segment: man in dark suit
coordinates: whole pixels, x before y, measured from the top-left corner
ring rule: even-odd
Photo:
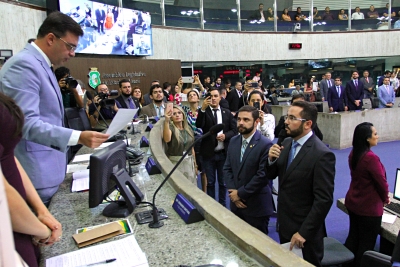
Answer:
[[[348,109],[351,110],[361,110],[362,108],[362,101],[364,94],[364,87],[362,83],[358,80],[359,76],[358,71],[353,71],[352,74],[352,80],[351,80],[346,83],[346,87],[345,89],[348,101]]]
[[[279,234],[281,243],[290,242],[290,249],[296,246],[302,249],[304,259],[314,265],[321,266],[324,250],[323,239],[325,235],[325,219],[331,207],[333,200],[335,169],[335,156],[312,132],[312,126],[316,123],[318,112],[314,105],[305,101],[299,101],[293,103],[289,109],[285,122],[287,134],[292,138],[286,138],[280,146],[276,144],[271,147],[266,168],[267,178],[272,179],[279,175],[278,219],[280,226]]]
[[[265,22],[267,19],[267,12],[263,10],[264,5],[261,2],[259,5],[259,9],[255,11],[253,15],[250,18],[250,20],[257,20],[263,22]]]
[[[320,91],[322,95],[323,101],[328,101],[328,94],[329,88],[333,86],[334,85],[334,81],[335,80],[331,79],[331,73],[329,72],[328,71],[325,75],[325,79],[321,80],[320,85]]]
[[[209,90],[210,95],[204,100],[202,105],[198,112],[198,116],[196,122],[196,127],[201,128],[203,133],[207,133],[213,125],[224,123],[224,129],[216,136],[210,136],[202,140],[200,152],[203,158],[203,165],[207,178],[207,194],[215,199],[215,186],[216,178],[218,179],[219,189],[219,203],[226,207],[226,188],[223,176],[223,166],[225,162],[227,149],[231,138],[236,135],[236,123],[230,111],[220,107],[220,101],[221,97],[218,89],[214,88]]]
[[[228,101],[229,105],[229,109],[233,112],[234,112],[238,111],[239,107],[240,96],[241,97],[243,92],[242,89],[242,83],[239,81],[238,80],[235,84],[235,89],[230,91],[227,96],[226,100]]]
[[[97,27],[98,33],[103,33],[104,35],[104,25],[106,16],[105,13],[104,9],[96,9],[95,14],[96,15]]]
[[[328,91],[328,104],[330,112],[335,112],[346,111],[348,110],[347,97],[345,92],[345,88],[341,85],[341,80],[340,76],[335,78],[334,86],[329,88]]]
[[[268,224],[270,215],[273,213],[273,207],[271,189],[268,185],[269,181],[265,175],[265,165],[267,162],[269,148],[272,146],[272,142],[257,130],[257,126],[260,122],[259,111],[255,108],[251,106],[244,106],[238,111],[237,122],[237,129],[240,134],[231,139],[224,167],[224,177],[231,201],[230,208],[233,213],[254,227],[268,235]]]
[[[363,84],[364,90],[364,99],[366,98],[368,99],[372,97],[373,95],[373,90],[375,87],[375,83],[373,79],[374,78],[369,77],[369,72],[368,70],[364,70],[363,75],[364,76],[360,78],[360,82]]]
[[[119,86],[120,94],[121,95],[116,98],[115,98],[118,109],[120,108],[131,109],[135,109],[139,108],[138,112],[135,114],[135,118],[139,115],[140,107],[138,100],[136,98],[132,97],[132,90],[130,81],[126,79],[123,79],[119,81]]]
[[[227,91],[226,88],[220,87],[218,89],[220,93],[221,96],[220,105],[222,108],[228,109],[230,110],[229,104],[227,100],[226,99],[227,95]]]

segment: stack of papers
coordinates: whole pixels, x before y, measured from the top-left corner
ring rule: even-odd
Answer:
[[[73,173],[72,176],[73,178],[72,183],[71,192],[76,192],[89,190],[89,169],[85,169],[85,170],[78,171]]]
[[[130,266],[131,267],[149,267],[147,259],[144,253],[139,246],[133,234],[128,237],[115,241],[82,249],[47,259],[46,262],[46,267],[71,267],[82,266],[112,259],[117,259],[114,261],[106,264],[105,266],[110,267]]]

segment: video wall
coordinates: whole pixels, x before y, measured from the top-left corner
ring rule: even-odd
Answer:
[[[119,7],[102,3],[79,0],[59,0],[59,7],[61,12],[68,15],[81,25],[84,34],[79,41],[76,53],[93,54],[118,55],[145,56],[150,56],[153,54],[151,20],[151,15],[147,12]]]

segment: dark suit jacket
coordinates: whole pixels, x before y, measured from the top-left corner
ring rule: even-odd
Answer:
[[[233,117],[233,116],[229,110],[220,107],[222,115],[222,121],[224,125],[223,133],[225,134],[225,138],[224,145],[225,151],[227,151],[230,139],[237,134],[237,129],[236,122]],[[200,107],[198,111],[198,116],[196,122],[196,127],[201,128],[204,133],[208,133],[211,127],[217,124],[214,119],[213,113],[210,107],[208,107],[205,112],[202,112]],[[200,152],[202,156],[210,157],[214,156],[214,150],[218,143],[215,135],[211,135],[211,136],[204,138],[201,143],[201,147]]]
[[[345,89],[348,101],[348,106],[349,110],[361,110],[362,108],[362,101],[364,93],[364,88],[363,84],[359,81],[358,82],[358,87],[356,88],[352,79],[346,83],[346,87]],[[360,105],[357,107],[354,102],[356,100],[360,100]]]
[[[313,134],[304,144],[289,167],[287,168],[288,157],[291,149],[292,138],[286,138],[282,144],[283,148],[280,156],[272,165],[266,164],[266,171],[268,179],[273,179],[279,175],[278,219],[280,224],[280,235],[289,240],[297,231],[307,242],[319,240],[323,238],[321,228],[324,227],[324,221],[331,207],[333,200],[335,169],[335,155]]]
[[[235,136],[231,139],[224,168],[224,178],[227,189],[236,189],[240,198],[244,200],[247,208],[241,209],[244,215],[255,217],[270,216],[273,212],[273,207],[271,189],[268,185],[269,181],[266,177],[265,172],[265,165],[267,162],[269,148],[272,146],[272,142],[267,138],[261,135],[260,131],[256,131],[246,149],[241,162],[240,163],[240,158],[242,142],[242,135]],[[230,210],[235,213],[238,209],[235,204],[231,201]]]
[[[250,18],[250,20],[259,20],[261,19],[261,15],[260,10],[256,10]],[[264,19],[267,21],[268,16],[266,11],[263,11]]]
[[[238,111],[239,108],[240,98],[238,94],[236,89],[234,89],[230,91],[227,96],[226,99],[228,101],[229,105],[229,109],[234,112]]]
[[[221,98],[220,102],[220,106],[223,108],[230,110],[229,104],[227,100],[223,98]]]
[[[127,109],[129,108],[126,104],[122,96],[123,95],[121,95],[114,99],[120,104],[122,108],[126,108]],[[140,112],[141,110],[139,102],[136,98],[132,97],[131,97],[134,103],[136,108],[140,108],[139,109],[137,113],[137,115],[140,115]]]
[[[328,89],[328,104],[329,108],[333,107],[333,111],[339,112],[340,111],[344,111],[344,106],[348,106],[347,96],[345,90],[346,89],[342,86],[340,86],[340,96],[339,96],[337,91],[336,86],[334,86]]]

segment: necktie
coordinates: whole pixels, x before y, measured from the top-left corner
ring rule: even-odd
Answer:
[[[213,114],[214,118],[216,124],[218,124],[218,122],[217,113],[218,109],[211,109],[213,110]]]
[[[340,97],[341,91],[339,86],[337,86],[337,92],[339,97]]]
[[[157,108],[157,117],[160,118],[161,118],[161,107],[157,107],[159,106],[155,107]]]
[[[296,149],[299,145],[300,144],[296,141],[294,141],[293,140],[292,145],[289,156],[287,167],[288,168],[292,162],[295,156]]]
[[[328,80],[328,87],[331,87],[331,82],[332,81]]]
[[[386,85],[386,89],[389,95],[389,86]]]
[[[241,149],[240,162],[242,162],[242,159],[245,151],[247,147],[248,143],[246,140],[243,140]]]
[[[129,108],[131,109],[135,109],[136,108],[135,105],[130,97],[128,99],[129,104]]]
[[[358,88],[358,80],[354,80],[354,81],[356,88],[357,90]]]
[[[368,84],[369,82],[369,80],[367,76],[366,80]]]

